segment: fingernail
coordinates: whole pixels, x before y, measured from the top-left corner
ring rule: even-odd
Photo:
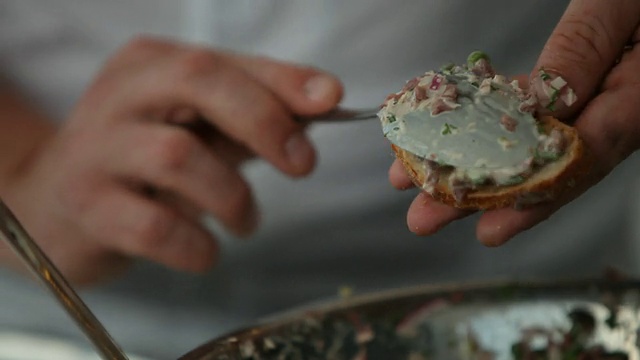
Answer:
[[[302,172],[308,170],[313,163],[315,155],[315,152],[310,142],[304,133],[300,132],[290,137],[285,146],[286,154],[290,163],[294,166],[297,171]]]
[[[323,101],[327,99],[332,97],[334,90],[335,85],[333,80],[329,77],[324,75],[316,75],[308,80],[305,85],[304,88],[306,95],[310,100],[317,101]]]
[[[552,71],[540,68],[537,75],[531,80],[531,87],[537,97],[542,112],[551,113],[561,112],[567,109],[576,103],[577,99],[576,93],[562,77]]]
[[[497,247],[503,244],[505,241],[500,238],[503,237],[502,225],[497,225],[494,227],[484,228],[478,229],[477,237],[480,242],[484,245],[488,247]]]

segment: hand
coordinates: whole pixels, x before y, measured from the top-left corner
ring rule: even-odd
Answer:
[[[595,166],[591,174],[575,187],[572,192],[554,202],[541,204],[524,210],[502,209],[484,212],[477,225],[476,234],[479,240],[487,246],[497,246],[503,244],[519,233],[545,220],[561,207],[581,194],[599,181],[629,155],[640,147],[640,64],[640,46],[632,46],[640,41],[640,2],[633,0],[602,1],[598,0],[573,0],[548,41],[531,76],[531,86],[542,101],[546,101],[540,82],[539,70],[543,69],[552,76],[561,76],[576,93],[578,102],[569,107],[558,101],[555,106],[545,110],[565,121],[573,123],[595,159]],[[438,203],[425,193],[420,193],[408,210],[407,220],[410,230],[419,235],[429,235],[455,220],[466,216],[471,213]],[[399,189],[411,188],[411,182],[397,160],[390,168],[389,175],[391,183]]]
[[[156,39],[141,38],[131,42],[109,60],[62,127],[35,151],[27,165],[9,181],[5,192],[7,203],[53,259],[74,282],[91,282],[106,276],[133,257],[144,257],[178,270],[201,271],[211,266],[217,254],[215,239],[199,222],[202,213],[210,213],[232,232],[239,235],[249,234],[256,228],[259,216],[249,186],[239,171],[240,164],[255,154],[290,176],[304,176],[314,168],[315,152],[301,125],[292,120],[294,115],[312,115],[331,110],[341,98],[341,86],[335,78],[314,69],[287,64],[267,59],[220,52]]]

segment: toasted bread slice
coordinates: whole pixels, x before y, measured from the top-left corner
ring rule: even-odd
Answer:
[[[557,198],[570,188],[574,187],[579,178],[589,171],[590,163],[585,147],[575,128],[567,125],[550,116],[546,116],[539,119],[547,133],[553,128],[561,130],[566,143],[565,151],[560,158],[541,167],[523,182],[516,185],[506,186],[485,185],[469,191],[463,198],[457,201],[448,181],[448,176],[441,177],[435,186],[425,187],[425,174],[422,163],[423,159],[394,145],[392,147],[397,157],[403,164],[408,174],[415,185],[428,191],[437,201],[459,208],[466,209],[485,210],[508,207],[520,208],[546,201],[550,201]]]

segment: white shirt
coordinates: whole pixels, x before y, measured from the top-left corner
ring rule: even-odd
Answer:
[[[417,238],[405,226],[406,210],[415,192],[401,193],[390,188],[386,174],[393,157],[377,121],[319,126],[310,130],[321,159],[316,172],[305,180],[289,180],[265,164],[256,163],[246,170],[264,214],[264,226],[249,243],[224,240],[221,265],[205,276],[186,276],[144,262],[116,283],[83,294],[125,348],[162,359],[173,358],[225,330],[264,314],[334,295],[340,285],[352,285],[358,292],[430,282],[502,277],[557,277],[599,275],[606,264],[617,264],[630,271],[635,248],[626,211],[632,204],[630,181],[639,174],[633,158],[600,185],[539,226],[498,249],[486,249],[474,237],[475,216],[459,222],[430,238]],[[135,34],[148,33],[318,66],[338,75],[346,86],[345,106],[366,107],[378,105],[388,92],[398,90],[407,79],[451,61],[463,62],[470,51],[480,48],[490,54],[497,69],[506,74],[528,73],[567,2],[552,0],[521,2],[506,0],[479,1],[419,0],[396,2],[381,0],[178,1],[164,0],[108,1],[88,0],[4,0],[0,5],[0,71],[16,84],[42,109],[61,122],[106,58]],[[24,301],[42,292],[7,273],[0,289],[0,325],[50,331],[77,337],[65,317],[50,300]]]

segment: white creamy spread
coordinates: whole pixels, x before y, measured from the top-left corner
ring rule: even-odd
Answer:
[[[468,66],[451,66],[438,71],[430,71],[408,82],[402,90],[389,96],[383,105],[378,115],[382,123],[384,135],[395,145],[421,158],[435,163],[441,167],[456,168],[452,173],[458,183],[468,183],[470,187],[482,185],[488,182],[498,185],[513,185],[524,181],[532,172],[533,167],[557,159],[564,149],[541,130],[535,117],[535,98],[523,91],[516,81],[508,83],[504,76],[495,74],[486,56],[478,51],[469,56]],[[542,144],[552,144],[545,148]]]

